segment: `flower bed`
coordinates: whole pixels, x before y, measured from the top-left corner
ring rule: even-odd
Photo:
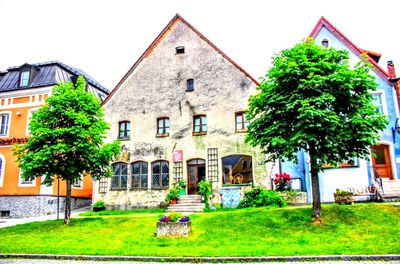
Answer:
[[[159,237],[188,237],[191,232],[191,222],[189,217],[187,216],[183,217],[181,213],[172,212],[167,216],[165,216],[161,217],[157,223],[157,229],[156,236]]]

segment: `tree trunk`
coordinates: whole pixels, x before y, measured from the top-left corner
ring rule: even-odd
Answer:
[[[315,220],[319,221],[321,217],[321,201],[320,194],[319,181],[318,174],[319,170],[317,164],[317,160],[318,158],[315,153],[315,146],[310,145],[309,155],[310,155],[311,178],[312,190],[313,210],[313,216]]]
[[[71,188],[72,182],[71,180],[67,180],[66,183],[66,189],[65,206],[65,212],[64,223],[65,225],[69,225],[70,224],[71,208]]]

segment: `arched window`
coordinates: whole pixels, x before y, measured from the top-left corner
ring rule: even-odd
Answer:
[[[155,189],[165,189],[169,187],[169,161],[159,160],[157,161],[152,162],[152,188]]]
[[[134,189],[147,189],[148,187],[148,163],[143,161],[132,162],[132,171],[131,188]]]
[[[326,48],[330,47],[329,46],[329,40],[325,38],[321,41],[322,46],[324,46]]]
[[[117,190],[121,189],[125,189],[128,187],[127,186],[128,167],[126,163],[119,162],[113,164],[113,175],[111,181],[111,189]]]

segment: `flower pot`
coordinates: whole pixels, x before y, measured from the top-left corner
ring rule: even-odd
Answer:
[[[191,232],[191,221],[187,221],[189,222],[157,222],[157,229],[156,236],[159,237],[161,236],[166,237],[164,236],[171,237],[188,237]]]
[[[171,198],[170,203],[171,204],[173,205],[178,203],[177,202],[176,200],[172,200]]]

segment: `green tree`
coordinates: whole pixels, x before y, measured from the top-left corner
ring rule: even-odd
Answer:
[[[379,134],[387,125],[386,117],[376,111],[376,107],[372,103],[373,98],[370,92],[375,90],[377,86],[376,79],[369,74],[370,68],[368,64],[362,61],[353,68],[349,66],[347,51],[337,50],[316,45],[313,40],[309,39],[275,55],[272,66],[258,88],[259,92],[250,98],[248,116],[250,123],[246,140],[253,146],[260,146],[265,153],[269,155],[268,161],[274,161],[282,158],[297,162],[296,154],[302,150],[307,151],[310,159],[313,206],[313,215],[318,221],[321,215],[321,206],[318,173],[323,170],[323,164],[337,165],[345,160],[351,162],[352,158],[369,158],[371,145],[375,144],[379,138]]]
[[[15,146],[14,152],[22,172],[22,177],[26,179],[32,179],[39,176],[45,177],[43,184],[51,185],[56,178],[66,181],[65,217],[63,222],[69,225],[71,210],[71,184],[85,175],[90,175],[98,179],[111,176],[111,169],[110,162],[113,156],[117,155],[120,150],[119,142],[104,144],[105,133],[109,126],[103,119],[104,114],[99,101],[93,94],[85,91],[86,84],[84,78],[80,76],[74,84],[70,82],[58,84],[54,87],[52,96],[48,98],[45,104],[32,116],[29,126],[31,136],[26,144]]]

